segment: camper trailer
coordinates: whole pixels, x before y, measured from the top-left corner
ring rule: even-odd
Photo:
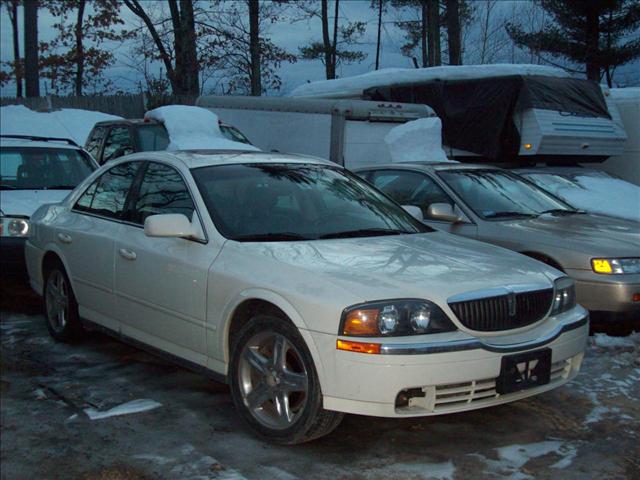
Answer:
[[[308,83],[296,88],[290,96],[298,98],[363,99],[379,102],[396,102],[426,104],[433,108],[443,123],[443,142],[448,155],[456,160],[502,164],[527,164],[546,163],[552,165],[603,161],[612,156],[622,154],[627,137],[617,108],[611,96],[596,83],[571,77],[561,69],[535,65],[506,65],[447,66],[417,69],[386,69],[354,77]]]
[[[331,160],[339,164],[354,168],[392,161],[389,151],[383,139],[391,129],[403,123],[421,118],[436,116],[433,110],[425,105],[393,102],[376,102],[357,100],[315,99],[304,99],[269,97],[201,96],[197,101],[197,106],[209,109],[218,115],[220,120],[233,125],[245,134],[252,144],[263,150],[311,155]]]

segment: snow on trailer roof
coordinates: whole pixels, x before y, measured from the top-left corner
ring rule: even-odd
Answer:
[[[199,97],[196,102],[197,106],[205,108],[213,108],[286,112],[330,114],[338,112],[346,114],[347,118],[352,120],[361,119],[365,120],[379,118],[384,118],[392,113],[397,117],[410,119],[435,116],[433,109],[427,105],[390,102],[382,102],[351,99],[342,100],[319,98],[262,97],[222,96],[209,95]]]
[[[470,65],[433,67],[413,69],[393,68],[379,70],[356,76],[308,83],[295,88],[288,96],[293,97],[354,98],[361,96],[364,90],[373,87],[408,84],[438,80],[458,80],[488,78],[515,75],[536,75],[556,77],[569,77],[568,73],[561,69],[547,66],[524,64],[495,64],[493,65]]]

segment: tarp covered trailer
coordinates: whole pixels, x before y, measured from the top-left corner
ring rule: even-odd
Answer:
[[[364,75],[356,77],[318,82],[302,86],[291,95],[336,98],[352,97],[376,101],[426,104],[433,108],[443,122],[443,143],[449,157],[464,161],[502,163],[539,163],[559,164],[582,162],[600,162],[612,156],[621,154],[627,137],[618,110],[607,91],[592,81],[568,77],[563,71],[549,72],[535,66],[528,66],[527,74],[518,74],[517,64],[509,70],[496,68],[496,75],[491,75],[491,66],[442,67],[419,69],[417,74],[410,76],[403,71]],[[457,71],[463,74],[464,78],[456,78]]]
[[[392,161],[384,140],[385,135],[395,126],[415,119],[435,116],[433,109],[424,105],[393,102],[378,102],[358,100],[308,99],[269,97],[200,96],[195,105],[212,110],[221,120],[234,126],[244,133],[253,144],[262,150],[305,154],[321,157],[351,168]]]

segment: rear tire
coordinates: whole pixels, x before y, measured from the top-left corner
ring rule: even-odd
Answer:
[[[319,381],[310,352],[295,326],[277,317],[265,315],[257,315],[248,322],[232,340],[230,379],[231,394],[236,408],[245,422],[259,436],[268,441],[289,445],[310,441],[328,434],[338,426],[343,417],[342,413],[322,409],[322,396]]]
[[[78,312],[78,305],[67,274],[63,266],[58,262],[49,269],[46,273],[43,292],[44,306],[44,314],[47,328],[51,336],[56,340],[62,342],[69,342],[78,339],[83,331]]]

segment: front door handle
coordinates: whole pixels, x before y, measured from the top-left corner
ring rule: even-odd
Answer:
[[[57,236],[58,238],[61,243],[69,244],[72,242],[72,238],[70,235],[62,233],[58,233]]]
[[[131,261],[136,260],[137,256],[135,252],[127,249],[122,248],[120,249],[119,250],[119,254],[124,258]]]

